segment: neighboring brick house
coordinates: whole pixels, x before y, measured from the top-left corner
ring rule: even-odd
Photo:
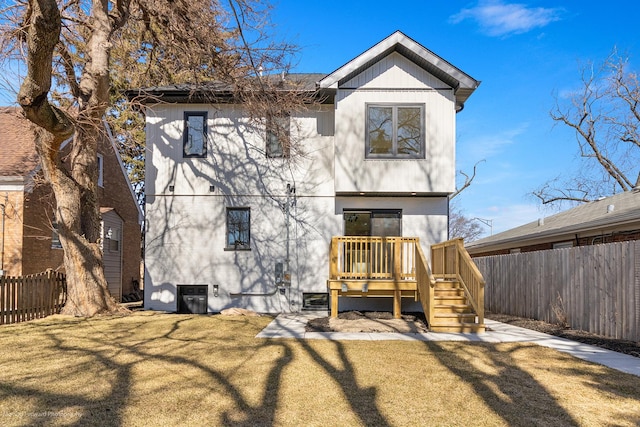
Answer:
[[[50,187],[44,180],[35,148],[32,125],[21,114],[18,108],[0,108],[0,204],[4,206],[1,212],[0,245],[1,255],[0,268],[6,275],[15,276],[28,275],[51,269],[64,271],[62,250],[55,229],[53,194]],[[106,137],[99,142],[98,150],[99,166],[99,196],[103,225],[103,241],[105,272],[111,293],[117,300],[134,291],[140,282],[141,244],[141,223],[142,215],[120,157],[111,138]]]
[[[640,189],[635,189],[581,205],[563,212],[503,232],[492,236],[468,243],[465,247],[472,257],[476,257],[528,252],[569,247],[608,243],[640,239]]]

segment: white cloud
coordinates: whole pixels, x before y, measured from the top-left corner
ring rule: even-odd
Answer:
[[[500,0],[481,0],[475,7],[462,9],[460,12],[450,17],[450,22],[456,24],[468,19],[477,22],[483,31],[490,36],[501,36],[524,33],[536,28],[542,28],[552,22],[560,20],[560,14],[564,9],[558,8],[527,7],[529,6],[519,3],[508,4]]]
[[[514,144],[517,140],[519,136],[525,134],[529,126],[529,123],[521,123],[515,127],[503,130],[498,133],[479,135],[475,138],[471,138],[462,142],[459,151],[461,151],[460,156],[466,159],[475,159],[474,162],[479,160],[491,158],[502,152],[505,148]]]

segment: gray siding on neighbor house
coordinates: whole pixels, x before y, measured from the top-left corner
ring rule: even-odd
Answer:
[[[113,210],[102,213],[103,233],[102,248],[103,246],[103,255],[104,271],[110,293],[117,301],[121,301],[122,295],[122,265],[123,261],[122,257],[123,249],[123,222],[119,215]],[[107,238],[108,230],[111,230],[111,239]]]

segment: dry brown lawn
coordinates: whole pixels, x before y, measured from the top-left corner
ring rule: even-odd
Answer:
[[[330,426],[345,425],[416,426],[533,426],[631,426],[640,425],[640,378],[573,358],[568,355],[531,344],[437,343],[394,341],[332,341],[254,338],[272,319],[265,317],[198,316],[140,312],[124,317],[113,317],[88,320],[56,316],[34,322],[0,327],[0,426],[59,426]]]

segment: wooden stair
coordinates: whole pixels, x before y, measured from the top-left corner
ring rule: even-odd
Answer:
[[[445,280],[436,280],[434,291],[434,319],[433,324],[428,326],[431,332],[453,332],[480,333],[485,331],[485,325],[477,323],[477,316],[472,306],[465,295],[464,289],[457,281]]]

